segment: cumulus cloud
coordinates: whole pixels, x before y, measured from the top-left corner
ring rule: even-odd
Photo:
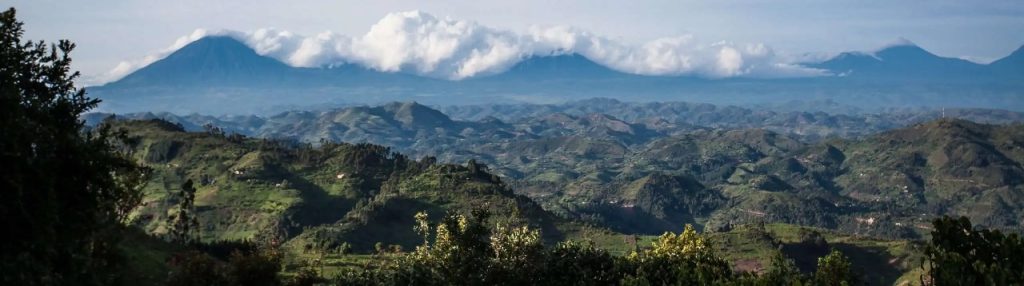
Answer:
[[[514,33],[493,29],[471,22],[448,19],[440,19],[425,13],[415,11],[390,14],[371,27],[368,33],[352,40],[351,60],[382,71],[394,72],[407,71],[422,75],[453,79],[460,79],[504,68],[518,60],[524,55],[523,39]]]
[[[262,29],[250,32],[197,30],[190,35],[180,38],[171,46],[143,59],[122,62],[109,72],[98,77],[100,81],[114,80],[164,57],[191,42],[208,35],[226,35],[240,40],[251,47],[258,53],[298,67],[317,67],[351,63],[386,72],[402,72],[437,78],[457,80],[478,76],[499,73],[528,57],[576,53],[605,66],[622,72],[645,75],[690,75],[711,78],[744,77],[794,77],[823,75],[822,71],[807,68],[793,64],[763,44],[739,44],[724,42],[705,44],[688,35],[660,38],[637,45],[625,44],[570,26],[536,26],[523,33],[519,33],[487,27],[474,22],[436,17],[427,13],[413,11],[388,14],[371,27],[366,34],[354,37],[334,33],[329,31],[311,36],[304,36],[277,29]]]

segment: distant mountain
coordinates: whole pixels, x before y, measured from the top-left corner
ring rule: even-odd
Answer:
[[[780,112],[731,106],[678,102],[634,103],[602,98],[555,105],[534,105],[530,104],[449,106],[439,110],[414,102],[394,102],[376,106],[353,106],[314,111],[288,111],[269,116],[220,116],[193,114],[180,115],[164,112],[151,112],[119,114],[122,119],[162,119],[181,124],[186,130],[199,131],[209,124],[233,133],[270,138],[288,138],[315,144],[322,139],[350,142],[366,142],[390,146],[413,155],[436,154],[458,143],[472,145],[476,142],[503,140],[511,138],[566,137],[576,136],[610,141],[627,145],[642,144],[657,138],[711,128],[737,129],[758,128],[796,136],[805,141],[819,141],[831,138],[854,138],[944,117],[957,118],[992,124],[1024,123],[1024,113],[989,109],[895,110],[882,114],[849,115],[820,112]],[[106,113],[91,113],[83,117],[91,127],[112,114]]]
[[[326,105],[344,105],[352,102],[385,101],[392,98],[385,97],[397,93],[407,96],[416,94],[419,88],[428,86],[436,80],[404,74],[379,72],[354,64],[345,64],[316,68],[299,68],[289,66],[275,59],[257,54],[253,49],[236,39],[225,36],[212,36],[203,38],[189,44],[169,55],[119,80],[102,86],[88,88],[89,93],[105,101],[104,110],[119,112],[148,111],[168,111],[182,113],[197,112],[211,114],[248,114],[272,111],[277,114],[281,108],[296,109],[311,109]]]
[[[1024,46],[1022,46],[1006,57],[993,62],[988,65],[995,69],[1001,73],[1014,75],[1024,79]]]
[[[362,85],[367,86],[389,86],[411,80],[427,80],[407,75],[374,71],[355,64],[343,64],[319,68],[298,68],[289,66],[273,58],[257,54],[255,50],[234,38],[226,36],[210,36],[198,40],[187,45],[164,58],[103,87],[149,87],[165,85],[190,88],[229,87],[321,87]]]
[[[895,81],[918,80],[934,81],[987,79],[993,75],[986,66],[961,59],[941,57],[931,53],[912,43],[907,42],[888,47],[872,53],[854,52],[847,52],[820,63],[809,64],[808,66],[828,70],[840,76],[858,79],[869,79],[877,81]]]
[[[381,110],[391,115],[391,119],[401,123],[404,126],[412,128],[444,128],[452,126],[455,123],[446,115],[437,110],[424,106],[415,102],[396,102],[382,106]]]
[[[347,105],[412,100],[434,105],[451,105],[497,103],[556,103],[596,97],[604,97],[635,101],[684,101],[757,106],[778,106],[816,108],[813,102],[848,105],[867,110],[914,106],[976,107],[1024,110],[1024,82],[1020,66],[1021,51],[990,65],[981,65],[958,59],[939,57],[911,44],[896,45],[873,53],[845,53],[824,62],[807,64],[812,67],[831,71],[835,76],[782,79],[755,79],[751,78],[707,79],[684,76],[642,76],[615,71],[578,54],[549,55],[526,58],[503,73],[455,81],[428,78],[401,72],[381,72],[351,63],[311,68],[292,67],[258,53],[235,38],[219,36],[200,39],[149,65],[115,82],[88,89],[91,95],[105,100],[100,109],[107,112],[125,112],[166,111],[178,113],[235,114],[274,114],[286,110],[306,110]]]
[[[250,47],[232,38],[224,36],[213,36],[200,39],[174,52],[163,59],[155,62],[135,72],[112,84],[116,86],[158,86],[162,85],[175,86],[204,85],[214,84],[243,86],[253,84],[278,84],[280,80],[286,79],[297,70],[272,58],[259,55]]]
[[[480,78],[489,81],[500,80],[596,80],[617,77],[631,77],[632,75],[613,70],[605,66],[599,64],[579,54],[567,54],[563,55],[535,56],[527,58],[518,63],[508,70],[493,76]]]

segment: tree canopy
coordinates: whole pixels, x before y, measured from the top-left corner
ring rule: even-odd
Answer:
[[[70,71],[71,59],[69,55],[76,45],[66,39],[53,43],[23,41],[23,24],[16,19],[16,11],[12,8],[0,13],[0,131],[0,224],[5,230],[4,243],[0,244],[0,285],[109,285],[116,279],[119,260],[116,246],[118,231],[130,212],[139,202],[145,171],[118,152],[118,134],[104,127],[85,131],[79,115],[97,106],[99,100],[87,97],[84,90],[75,86],[74,81],[80,74]]]

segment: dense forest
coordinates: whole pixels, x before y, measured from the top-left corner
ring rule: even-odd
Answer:
[[[614,285],[854,285],[875,283],[870,269],[856,243],[863,240],[817,229],[750,221],[742,225],[724,224],[714,232],[681,223],[659,236],[642,236],[557,212],[512,189],[504,178],[476,159],[453,165],[429,156],[413,159],[380,145],[325,142],[319,144],[247,137],[210,126],[202,132],[186,132],[183,126],[163,120],[131,121],[109,120],[87,127],[81,116],[99,104],[73,83],[79,74],[70,70],[73,43],[63,40],[53,44],[23,40],[24,29],[13,8],[0,15],[0,215],[7,234],[0,250],[0,280],[3,285]],[[912,283],[932,285],[1011,285],[1024,283],[1024,240],[1015,234],[973,226],[968,218],[940,217],[932,221],[925,239],[884,244],[901,246],[918,260],[906,261]],[[762,267],[747,270],[736,265],[722,243],[741,239],[766,245],[753,254],[769,261]],[[713,195],[696,196],[684,191],[679,199],[697,206],[726,200]],[[685,188],[700,186],[701,182],[656,176],[646,180]],[[349,259],[347,264],[326,272],[329,257]],[[984,159],[987,165],[1005,166],[1005,174],[1013,174],[1012,163]],[[772,179],[738,178],[766,188],[772,187]],[[958,127],[992,133],[991,128],[953,121]],[[840,146],[855,151],[873,141]],[[898,164],[903,157],[881,162]],[[857,178],[837,178],[842,184]],[[1003,220],[988,223],[1005,227]]]

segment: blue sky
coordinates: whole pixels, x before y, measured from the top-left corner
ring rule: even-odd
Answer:
[[[12,5],[19,10],[19,18],[26,23],[27,37],[31,39],[71,39],[80,45],[74,55],[77,68],[87,75],[101,74],[117,66],[119,62],[142,58],[168,48],[177,39],[198,29],[249,31],[271,27],[310,37],[326,31],[357,37],[367,34],[371,27],[393,12],[419,10],[440,18],[470,21],[496,30],[526,33],[533,27],[567,25],[612,41],[640,45],[659,38],[684,36],[698,39],[705,47],[721,41],[743,44],[763,44],[781,55],[797,56],[806,53],[826,54],[849,50],[870,50],[904,37],[939,55],[989,61],[1004,56],[1024,44],[1024,1],[815,1],[793,0],[761,1],[534,1],[195,1],[89,1],[15,0]]]

